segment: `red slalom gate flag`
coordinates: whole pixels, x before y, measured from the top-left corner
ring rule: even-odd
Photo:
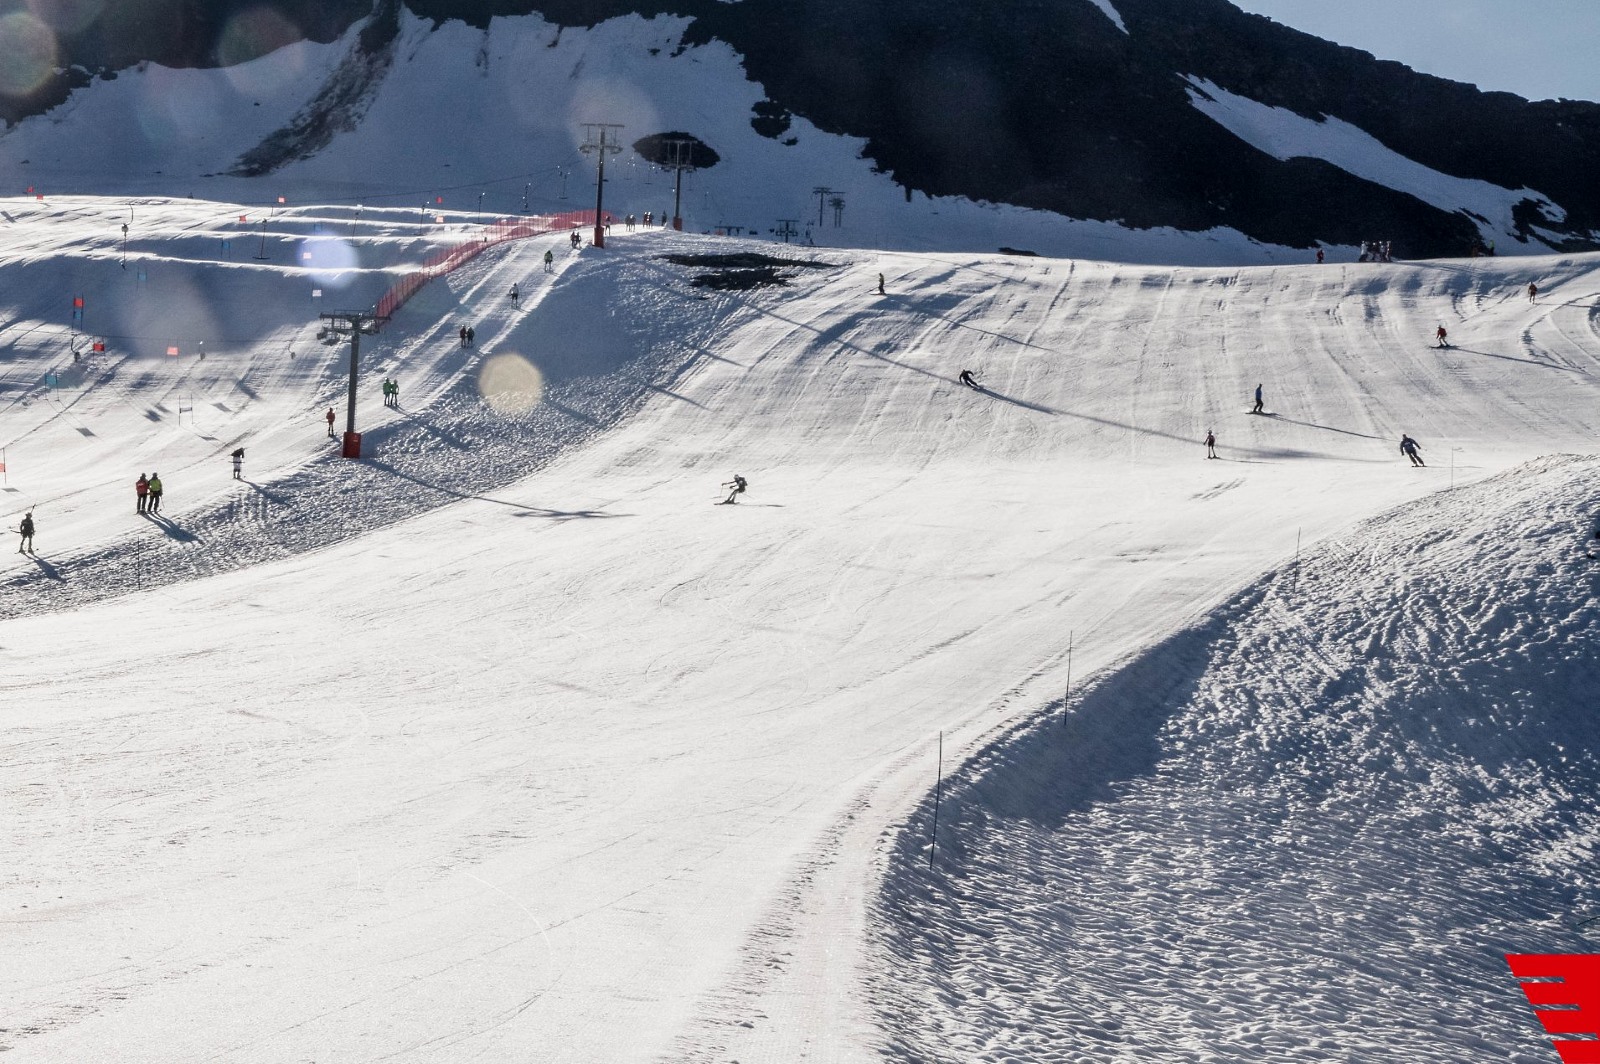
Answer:
[[[239,223],[248,223],[247,215],[241,214],[239,217]]]
[[[436,196],[436,204],[442,204],[443,200],[442,196]]]
[[[167,348],[166,354],[170,357],[175,357],[179,355],[179,347],[172,345]]]
[[[286,197],[280,195],[277,198],[277,202],[280,204],[286,204]]]
[[[105,352],[106,348],[105,342],[96,340],[92,346],[92,350],[97,353],[101,353]]]
[[[84,297],[80,296],[76,296],[73,300],[73,307],[81,309],[85,306]]]
[[[1551,1039],[1562,1064],[1600,1064],[1600,1041],[1592,1040],[1600,1031],[1600,954],[1507,954],[1506,959],[1547,1034],[1587,1036],[1581,1039]]]

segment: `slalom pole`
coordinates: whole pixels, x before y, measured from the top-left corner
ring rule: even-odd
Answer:
[[[1063,702],[1062,724],[1065,726],[1070,705],[1071,687],[1071,674],[1074,632],[1069,632],[1069,647],[1067,659],[1066,691]]]
[[[1295,551],[1294,569],[1291,586],[1292,591],[1297,590],[1298,574],[1300,567],[1301,537],[1303,529],[1297,528],[1296,553]]]
[[[934,855],[937,844],[937,826],[940,807],[942,799],[942,729],[939,733],[938,750],[938,757],[936,773],[936,797],[932,829],[930,833],[930,846],[928,862],[928,868],[932,870]]]

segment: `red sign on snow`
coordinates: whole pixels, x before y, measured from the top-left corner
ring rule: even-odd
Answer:
[[[1552,1042],[1563,1064],[1600,1064],[1600,1013],[1600,954],[1507,954],[1506,959],[1546,1032],[1553,1035],[1577,1035],[1586,1037],[1570,1039],[1556,1038]]]
[[[179,355],[179,348],[176,346],[168,346],[166,353],[168,357],[175,357]]]
[[[73,304],[74,308],[84,308],[84,297],[78,296],[73,298]]]

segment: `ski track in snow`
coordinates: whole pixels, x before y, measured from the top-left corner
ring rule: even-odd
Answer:
[[[421,293],[362,353],[370,462],[333,460],[318,417],[343,401],[345,348],[315,341],[314,272],[282,264],[314,232],[345,237],[359,259],[333,301],[369,302],[398,270],[452,236],[397,210],[300,209],[268,222],[273,262],[217,261],[221,239],[259,230],[214,203],[140,205],[145,282],[117,264],[116,203],[36,207],[0,260],[0,438],[8,450],[7,519],[37,503],[40,558],[16,558],[0,589],[1,802],[19,815],[0,843],[0,912],[9,923],[0,987],[8,1060],[560,1059],[564,1061],[1124,1058],[1153,1038],[1128,1003],[1240,1055],[1308,1059],[1374,984],[1296,953],[1242,971],[1235,1001],[1259,1010],[1275,969],[1338,976],[1311,1021],[1256,1025],[1202,1008],[1203,962],[1254,920],[1318,949],[1339,943],[1272,923],[1306,896],[1337,918],[1340,886],[1314,842],[1345,841],[1362,889],[1412,883],[1423,864],[1320,816],[1339,797],[1406,796],[1413,779],[1366,772],[1320,781],[1339,731],[1297,741],[1307,705],[1333,704],[1332,725],[1379,742],[1381,697],[1423,688],[1421,646],[1476,683],[1469,631],[1508,631],[1506,674],[1535,631],[1418,580],[1397,591],[1379,578],[1493,565],[1528,617],[1563,571],[1554,524],[1523,536],[1507,513],[1594,505],[1573,459],[1464,487],[1553,451],[1593,451],[1600,372],[1596,258],[1247,269],[1175,269],[960,254],[826,252],[786,288],[702,294],[662,252],[787,251],[765,243],[622,232],[542,273],[543,239],[493,252]],[[1060,817],[1038,761],[1067,680],[1099,675],[1073,716],[1081,781],[1108,780]],[[513,351],[545,370],[547,402],[526,415],[496,414],[476,396],[482,359]],[[1430,812],[1408,797],[1376,824],[1475,844],[1517,820],[1461,801]],[[940,732],[959,817],[941,831],[943,894],[929,895],[915,870]],[[1503,869],[1447,864],[1463,885],[1360,939],[1394,973],[1392,927],[1436,929],[1453,900],[1487,898]],[[1387,650],[1366,701],[1338,702],[1353,651],[1293,622],[1316,608]],[[55,397],[41,383],[64,363],[66,292],[118,340]],[[1147,697],[1204,678],[1204,696],[1255,684],[1269,725]],[[1139,984],[1089,1015],[1048,991],[1124,959]],[[144,527],[130,507],[139,469],[162,471],[176,537]],[[1572,803],[1537,812],[1537,823],[1576,825],[1538,859],[1552,877],[1586,846]],[[1509,1033],[1527,1012],[1510,980],[1466,1022]],[[1473,762],[1446,758],[1420,738],[1404,752],[1456,796]],[[1170,761],[1197,810],[1170,820],[1157,784]],[[1307,558],[1296,598],[1272,575],[1302,536]],[[1506,793],[1580,769],[1534,758]],[[1421,439],[1429,468],[1413,471],[1394,451],[1401,430]],[[991,839],[985,795],[1003,798],[1018,827]],[[1057,869],[1104,846],[1081,893]],[[1064,911],[1096,891],[1128,894],[1100,915]],[[735,471],[752,482],[738,507],[711,506]],[[399,378],[403,410],[383,412],[375,380]],[[1201,900],[1235,908],[1214,928],[1194,927]],[[1258,789],[1253,802],[1205,789],[1220,776]],[[1561,615],[1574,640],[1592,640],[1585,606]],[[239,440],[251,484],[229,481],[226,455]],[[1242,855],[1285,841],[1253,880]],[[1466,948],[1464,923],[1420,961]],[[1350,534],[1352,520],[1397,507],[1376,526]],[[464,352],[454,330],[470,320],[480,345]],[[1259,380],[1269,416],[1245,413]],[[1441,320],[1460,346],[1428,346]],[[1535,267],[1544,296],[1517,298]],[[143,543],[145,588],[128,590]],[[1223,460],[1201,458],[1212,427]]]

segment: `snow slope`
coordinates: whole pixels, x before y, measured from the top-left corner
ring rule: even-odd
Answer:
[[[370,375],[398,374],[404,407],[377,431],[370,463],[333,461],[317,418],[342,370],[332,348],[285,370],[281,349],[309,319],[280,307],[214,385],[228,391],[225,431],[179,432],[116,382],[152,373],[154,395],[178,389],[166,356],[129,351],[112,379],[89,378],[61,415],[35,383],[60,360],[60,333],[22,324],[6,353],[9,517],[39,499],[39,560],[18,558],[0,595],[3,809],[0,1043],[24,1060],[864,1060],[897,1047],[896,998],[876,982],[875,854],[931,786],[940,731],[948,767],[1059,700],[1068,668],[1092,674],[1196,620],[1293,552],[1375,514],[1555,451],[1594,450],[1598,274],[1594,258],[1540,259],[1541,302],[1525,302],[1528,261],[1239,269],[1170,269],[956,254],[829,252],[781,288],[705,293],[660,254],[772,250],[768,244],[620,230],[543,277],[541,242],[491,252],[408,306],[375,349]],[[85,270],[82,232],[55,219],[5,264],[8,323],[49,319],[29,302]],[[472,397],[490,359],[513,353],[544,372],[547,402],[523,414]],[[135,519],[127,485],[151,453],[172,480],[168,519],[186,539]],[[197,307],[277,306],[288,279],[265,269]],[[138,540],[158,586],[96,603],[115,566]],[[174,276],[197,290],[234,267],[170,254]],[[1431,467],[1413,471],[1394,452],[1399,431],[1421,438]],[[233,438],[249,446],[248,484],[229,481],[224,457]],[[712,506],[732,472],[751,478],[740,506]],[[475,352],[452,342],[460,320],[483,322]],[[1442,320],[1461,346],[1440,353],[1424,342]],[[536,296],[514,313],[504,295],[514,279]],[[1215,428],[1224,458],[1206,462],[1198,439]],[[986,393],[953,384],[962,367],[980,372]],[[1244,413],[1259,380],[1271,416]],[[410,251],[403,247],[372,268],[399,271]]]
[[[887,961],[878,971],[896,1060],[1044,1060],[1068,1044],[1076,1061],[1554,1060],[1505,968],[1505,952],[1593,952],[1597,829],[1594,797],[1600,777],[1593,693],[1600,678],[1600,568],[1581,546],[1600,514],[1596,457],[1554,456],[1393,511],[1279,569],[1087,689],[1064,719],[1058,711],[1026,724],[946,780],[934,869],[927,868],[930,808],[898,839],[883,900]]]

